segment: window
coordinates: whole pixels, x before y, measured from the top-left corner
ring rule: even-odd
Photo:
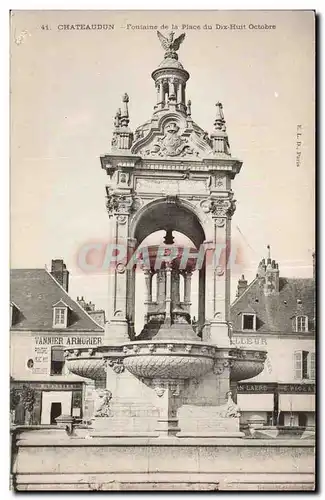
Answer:
[[[53,310],[53,327],[58,328],[66,328],[67,326],[67,318],[68,308],[66,307],[54,307]]]
[[[242,317],[242,329],[245,330],[256,330],[256,315],[254,314],[243,314]]]
[[[296,319],[295,324],[295,331],[298,332],[307,332],[308,330],[308,317],[304,315],[300,316],[298,316],[294,319]]]
[[[62,347],[52,347],[51,350],[51,375],[61,375],[63,374],[64,362],[64,351]]]
[[[307,379],[308,377],[308,355],[309,353],[305,351],[295,351],[294,354],[294,378],[297,380]]]

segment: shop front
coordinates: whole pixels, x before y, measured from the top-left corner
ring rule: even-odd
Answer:
[[[79,418],[83,418],[83,400],[84,382],[45,382],[23,381],[11,381],[11,412],[12,424],[19,425],[55,425],[57,417],[63,414],[71,415]]]

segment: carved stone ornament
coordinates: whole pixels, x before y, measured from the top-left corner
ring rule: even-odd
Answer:
[[[218,227],[224,227],[227,217],[232,217],[235,211],[236,207],[236,201],[232,199],[233,195],[232,196],[232,192],[228,198],[219,198],[213,199],[209,198],[201,201],[200,206],[204,213],[210,213],[216,218],[216,222],[215,222]]]
[[[217,187],[222,187],[224,184],[224,178],[221,176],[216,176],[215,180],[216,186]]]
[[[174,397],[178,397],[181,393],[181,391],[184,386],[184,382],[181,381],[177,382],[173,381],[156,379],[157,380],[152,380],[149,382],[149,386],[153,387],[158,397],[162,397],[165,393],[166,390],[168,389]]]
[[[232,397],[232,393],[230,390],[227,394],[227,404],[226,402],[225,408],[223,412],[223,416],[229,418],[236,418],[241,416],[240,410],[237,404],[233,401]]]
[[[126,270],[126,266],[122,263],[118,263],[116,267],[116,271],[120,274],[124,274]]]
[[[106,199],[106,208],[108,213],[110,217],[114,214],[122,214],[125,218],[118,220],[122,224],[126,222],[126,216],[134,211],[134,199],[133,195],[122,195],[111,192],[108,192]],[[118,216],[121,217],[121,215]]]
[[[102,417],[107,417],[111,416],[110,402],[112,398],[112,392],[106,389],[100,389],[96,391],[97,395],[97,396],[95,400],[95,405],[94,416],[95,418]]]
[[[118,215],[117,220],[118,223],[122,225],[125,225],[127,221],[127,216],[125,215]]]
[[[119,358],[115,359],[108,359],[107,364],[108,366],[112,368],[115,373],[119,374],[125,371],[124,370],[123,360]]]
[[[184,156],[189,154],[193,154],[193,149],[190,145],[187,138],[179,137],[179,127],[176,122],[169,122],[165,128],[165,133],[163,137],[158,139],[151,147],[151,149],[146,151],[145,153],[151,156],[169,157]]]
[[[211,201],[210,211],[214,216],[219,217],[225,218],[229,216],[234,215],[233,214],[235,210],[235,201],[228,198],[226,199],[218,198]]]
[[[210,212],[211,200],[207,199],[205,200],[203,200],[200,204],[200,206],[201,208],[204,213],[208,213]]]
[[[226,218],[216,218],[215,221],[215,225],[220,228],[225,226],[226,220]]]
[[[162,397],[164,395],[166,388],[161,386],[156,386],[155,389],[155,391],[158,397]]]
[[[227,368],[231,368],[229,367],[233,366],[234,361],[230,359],[226,359],[222,360],[223,359],[217,359],[214,365],[213,372],[218,375],[222,374],[225,370]]]

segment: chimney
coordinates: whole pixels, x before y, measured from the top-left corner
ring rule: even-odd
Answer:
[[[240,279],[239,278],[237,288],[237,292],[236,296],[239,297],[242,295],[247,288],[248,287],[248,283],[243,274]]]
[[[268,252],[267,263],[265,271],[264,292],[265,296],[273,295],[279,293],[279,267],[277,262],[273,259],[271,259],[271,249],[269,244],[267,247]]]
[[[67,270],[63,260],[61,259],[52,259],[51,266],[51,274],[60,285],[64,288],[66,292],[68,292],[69,286],[69,271]]]

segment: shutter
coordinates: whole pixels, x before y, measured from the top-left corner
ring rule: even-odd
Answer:
[[[308,369],[308,352],[304,351],[302,351],[302,378],[304,379],[308,379],[309,370]]]
[[[308,373],[309,377],[308,378],[312,380],[315,380],[315,354],[314,352],[310,352],[308,355]]]
[[[297,380],[301,380],[302,378],[303,360],[303,356],[302,351],[295,351],[294,354],[294,378]]]

